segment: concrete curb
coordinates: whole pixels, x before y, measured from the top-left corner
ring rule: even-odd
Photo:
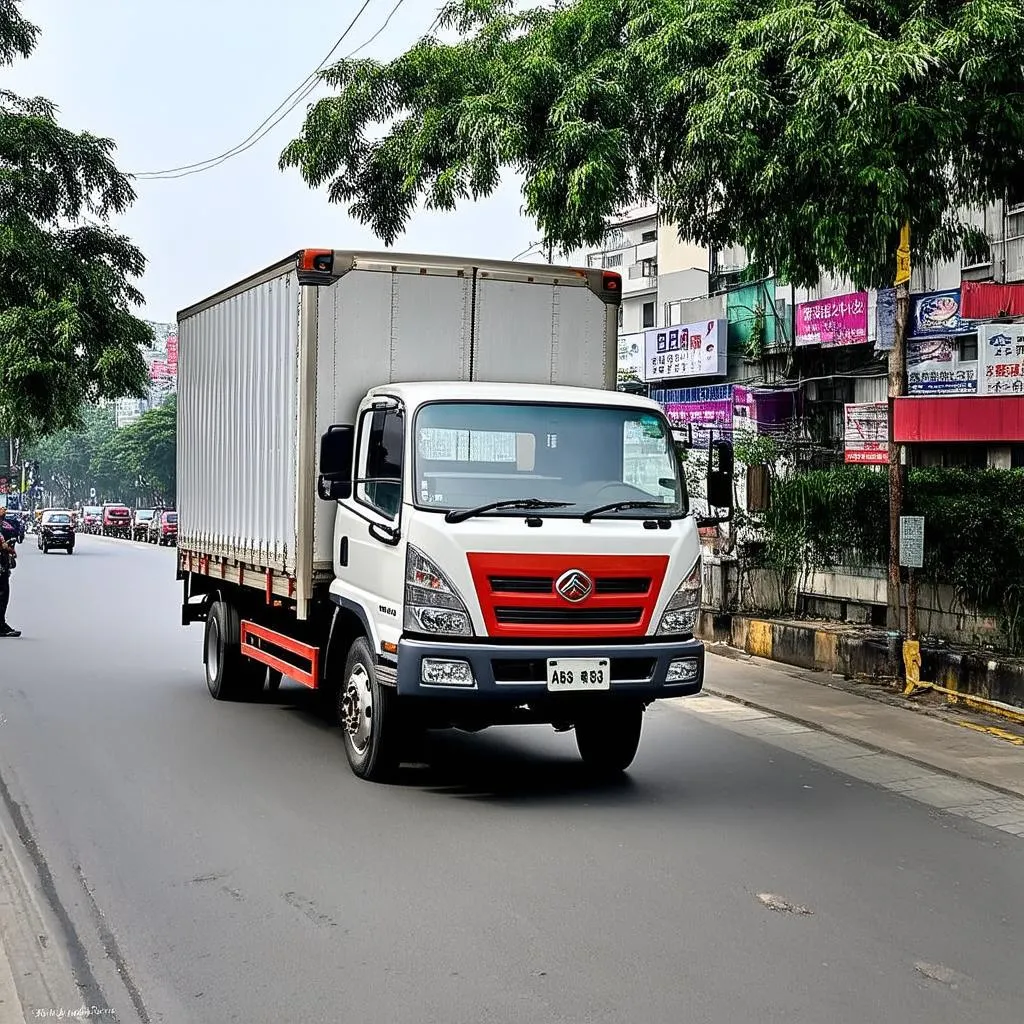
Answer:
[[[50,927],[16,852],[16,844],[0,810],[0,1024],[27,1024],[26,1006],[43,1010],[73,1010],[81,1006],[81,996],[71,968],[61,954],[61,944]]]
[[[1004,795],[1019,798],[1023,795],[1020,791],[988,781],[981,781],[965,772],[956,772],[878,743],[873,743],[860,737],[855,738],[844,732],[830,727],[816,720],[781,710],[764,702],[740,696],[705,684],[702,691],[713,696],[813,730],[861,747],[873,753],[884,754],[918,766],[925,770],[985,788]]]
[[[19,999],[10,965],[2,939],[0,939],[0,1024],[24,1024],[25,1019],[23,1007]]]
[[[699,634],[718,652],[728,656],[723,648],[727,644],[737,652],[806,670],[830,673],[846,678],[891,679],[903,676],[902,654],[892,649],[884,633],[853,628],[841,624],[805,623],[765,619],[737,614],[726,616],[704,611]],[[983,653],[965,653],[922,645],[921,680],[937,684],[965,697],[997,702],[1007,706],[1006,718],[1017,721],[1017,708],[1024,712],[1024,662],[989,658]],[[998,709],[986,708],[989,713],[998,714]]]

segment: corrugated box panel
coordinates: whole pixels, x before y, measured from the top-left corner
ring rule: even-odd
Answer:
[[[220,555],[290,573],[294,571],[296,538],[295,487],[299,289],[294,273],[285,273],[186,317],[179,325],[179,426],[178,469],[180,545],[214,555]]]

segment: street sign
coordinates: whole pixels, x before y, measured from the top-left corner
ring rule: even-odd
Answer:
[[[910,568],[922,568],[924,559],[924,516],[900,516],[900,529],[899,552],[901,565]]]

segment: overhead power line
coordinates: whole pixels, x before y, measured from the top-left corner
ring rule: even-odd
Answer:
[[[319,82],[319,75],[344,42],[372,1],[364,0],[352,19],[326,55],[307,77],[242,141],[224,152],[202,161],[157,171],[137,172],[131,176],[141,180],[173,180],[210,170],[251,149],[261,141],[316,89]],[[385,20],[371,37],[342,59],[349,59],[376,40],[388,26],[397,12],[404,4],[406,0],[396,0]]]

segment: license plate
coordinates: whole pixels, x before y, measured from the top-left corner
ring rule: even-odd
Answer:
[[[610,663],[608,659],[547,659],[547,688],[549,692],[561,692],[595,690],[608,690],[610,686]]]

